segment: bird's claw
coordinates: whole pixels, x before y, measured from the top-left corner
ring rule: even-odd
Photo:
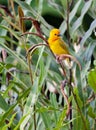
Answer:
[[[59,63],[63,62],[62,61],[62,60],[61,56],[57,55],[56,56],[56,61]]]

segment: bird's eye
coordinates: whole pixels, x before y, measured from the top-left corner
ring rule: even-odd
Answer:
[[[55,34],[53,35],[58,35],[56,34]]]

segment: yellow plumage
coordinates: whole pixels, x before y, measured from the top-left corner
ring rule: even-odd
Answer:
[[[50,31],[50,35],[48,40],[49,46],[53,53],[57,55],[66,54],[70,54],[68,50],[68,48],[66,44],[62,39],[60,36],[60,30],[58,29],[53,29]]]

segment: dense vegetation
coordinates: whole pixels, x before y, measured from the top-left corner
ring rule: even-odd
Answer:
[[[13,0],[3,1],[1,0],[0,5],[0,55],[1,53],[0,62],[0,129],[5,130],[9,129],[14,130],[79,130],[96,130],[96,0],[41,0],[27,0],[23,1],[19,0]],[[70,71],[66,66],[64,66],[60,63],[58,63],[47,45],[47,41],[49,34],[50,30],[55,27],[60,29],[64,40],[69,46],[70,53],[78,60],[82,67],[81,71],[75,61]],[[64,70],[67,73],[64,76]]]

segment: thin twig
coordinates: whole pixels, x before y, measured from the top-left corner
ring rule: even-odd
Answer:
[[[64,76],[66,80],[68,80],[65,69],[64,70],[64,66],[63,62],[59,62],[60,67],[61,67],[63,72],[63,76]]]
[[[78,64],[80,71],[82,69],[81,65],[77,59],[73,56],[68,54],[63,54],[59,56],[59,60],[63,60],[67,58],[71,59],[72,60],[77,63],[77,66]]]
[[[31,58],[30,54],[28,54],[27,59],[29,68],[29,72],[31,80],[32,86],[33,84],[33,78],[31,66]]]
[[[69,0],[67,0],[67,22],[66,20],[67,24],[67,36],[69,47],[71,44],[70,36],[69,27],[69,17],[70,9]],[[70,85],[69,86],[71,86],[72,78],[72,70],[70,68],[69,73],[70,71],[69,82]],[[72,108],[70,111],[70,120],[72,120]],[[72,130],[73,125],[71,121],[70,124],[70,129]],[[71,96],[71,88],[69,87],[69,96]],[[72,100],[70,103],[71,109],[72,107]]]
[[[38,129],[36,127],[36,114],[35,109],[36,111],[36,106],[34,104],[34,116],[33,114],[34,122],[34,130]]]
[[[69,103],[68,98],[66,94],[65,93],[64,88],[66,84],[66,83],[65,79],[62,83],[61,81],[61,85],[60,88],[63,96],[65,100],[67,105],[67,110],[66,115],[67,119],[70,113],[70,109],[71,111],[70,106],[70,101]]]
[[[37,20],[32,18],[33,17],[22,17],[23,20],[28,20],[32,21],[33,24],[36,30],[39,35],[42,35],[42,30],[41,32],[40,24]]]
[[[31,51],[31,55],[38,47],[43,46],[47,46],[48,48],[48,45],[46,44],[40,43],[42,44],[38,44],[34,45],[27,50],[27,52],[26,57]]]
[[[37,33],[30,32],[26,32],[21,35],[21,36],[29,34],[31,34],[39,37],[43,40],[48,44],[48,41],[41,35]]]
[[[67,21],[66,19],[67,27],[67,38],[69,46],[70,46],[71,42],[70,43],[70,38],[69,25],[69,15],[70,11],[69,0],[67,0]]]
[[[0,5],[0,9],[1,7],[9,16],[13,18],[13,16],[10,11],[6,6],[2,5]]]
[[[69,96],[73,95],[72,94],[72,91],[70,87],[71,87],[72,79],[72,69],[68,70],[70,71],[70,75],[69,84],[70,84],[69,87]],[[72,110],[71,108],[70,113],[70,120],[72,120]],[[72,129],[73,125],[71,121],[70,124],[70,129]],[[72,101],[70,103],[70,107],[72,108]]]

